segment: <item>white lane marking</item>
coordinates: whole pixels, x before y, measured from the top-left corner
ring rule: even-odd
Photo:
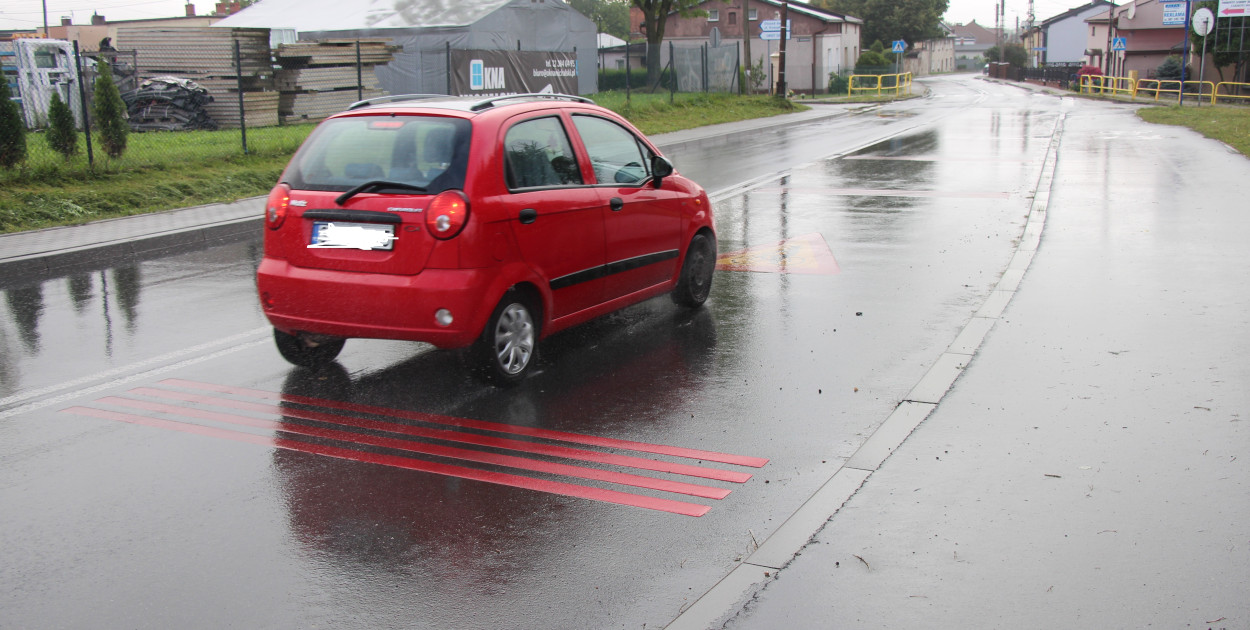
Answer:
[[[154,377],[158,375],[221,357],[256,346],[268,343],[267,339],[258,339],[227,348],[208,354],[138,373],[124,378],[116,379],[88,388],[67,393],[51,398],[13,408],[0,413],[0,421],[12,416],[30,412],[70,401],[129,383]]]
[[[257,328],[220,339],[175,351],[69,381],[13,395],[0,399],[0,408],[9,406],[67,389],[78,387],[92,382],[111,378],[156,364],[165,363],[187,355],[202,352],[219,346],[235,344],[268,332],[272,329],[266,326]],[[0,419],[12,414],[0,414]]]

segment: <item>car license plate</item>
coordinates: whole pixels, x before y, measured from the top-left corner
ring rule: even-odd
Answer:
[[[328,248],[374,250],[392,250],[395,237],[394,225],[390,225],[329,221],[314,221],[309,248]]]

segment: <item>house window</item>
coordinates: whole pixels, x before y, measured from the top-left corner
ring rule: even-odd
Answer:
[[[715,22],[719,21],[719,10],[713,9],[708,11],[708,22]]]
[[[737,25],[737,16],[736,12],[728,12],[728,25]]]
[[[752,8],[748,10],[748,21],[754,21],[758,20],[757,9]]]

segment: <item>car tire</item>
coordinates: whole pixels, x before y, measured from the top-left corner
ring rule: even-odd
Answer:
[[[696,308],[702,305],[709,296],[716,262],[716,244],[706,233],[700,232],[691,239],[681,271],[677,285],[672,294],[673,301],[680,306]]]
[[[527,377],[536,361],[540,326],[539,310],[534,306],[534,300],[520,291],[512,289],[505,294],[493,312],[473,352],[473,361],[478,377],[490,384],[507,387],[517,385]]]
[[[293,365],[306,368],[318,368],[331,362],[338,356],[345,344],[346,339],[339,339],[314,345],[310,345],[299,337],[274,328],[274,335],[275,343],[281,356]]]

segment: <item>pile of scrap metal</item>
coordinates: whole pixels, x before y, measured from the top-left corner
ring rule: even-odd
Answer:
[[[213,100],[206,89],[191,80],[170,76],[162,76],[144,80],[137,89],[121,95],[128,108],[130,129],[134,131],[167,131],[204,129],[213,130],[218,127],[208,114],[205,105]]]

